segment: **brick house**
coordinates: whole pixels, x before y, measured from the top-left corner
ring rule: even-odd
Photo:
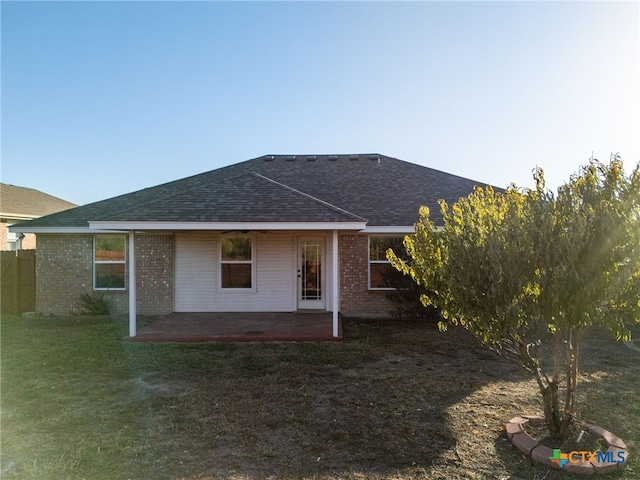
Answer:
[[[388,246],[400,247],[403,236],[412,232],[421,205],[429,206],[437,223],[439,198],[451,202],[470,193],[478,182],[378,154],[352,155],[267,155],[201,174],[43,217],[11,228],[16,232],[36,233],[38,239],[36,308],[40,313],[68,313],[83,292],[108,291],[121,311],[129,311],[131,335],[135,336],[136,314],[162,314],[174,312],[285,312],[315,310],[332,312],[335,333],[339,311],[343,316],[386,315],[391,311],[387,295],[391,289],[385,273],[392,269],[384,254]]]
[[[13,224],[37,218],[46,215],[76,207],[73,203],[69,202],[34,189],[0,183],[0,251],[36,248],[36,235],[27,232],[21,239],[19,234],[9,231],[8,227]]]

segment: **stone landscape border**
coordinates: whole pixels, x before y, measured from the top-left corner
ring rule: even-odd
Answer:
[[[543,426],[547,423],[543,417],[537,416],[522,415],[513,418],[505,424],[506,433],[508,438],[515,447],[533,460],[550,468],[561,469],[557,463],[550,460],[554,453],[553,449],[541,444],[530,436],[526,431],[527,427],[536,427]],[[628,459],[629,453],[627,446],[624,441],[603,428],[593,425],[582,423],[581,427],[590,433],[602,437],[607,443],[608,447],[607,452],[611,452],[612,458],[618,458],[619,452],[624,452],[624,462],[581,462],[577,463],[569,462],[565,463],[561,470],[569,473],[586,474],[604,474],[623,469]]]

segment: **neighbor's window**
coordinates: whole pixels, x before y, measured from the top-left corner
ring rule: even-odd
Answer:
[[[16,251],[18,248],[18,234],[11,232],[7,232],[7,241],[6,250],[11,251]],[[9,226],[11,225],[7,225],[7,227]]]
[[[390,248],[401,257],[405,249],[403,243],[404,236],[371,236],[369,239],[369,289],[388,290],[395,289],[393,279],[397,277],[399,272],[393,267],[386,257],[386,251]]]
[[[223,236],[221,239],[221,287],[227,289],[251,289],[253,286],[253,238],[250,236]]]
[[[126,236],[96,236],[94,239],[94,289],[125,289],[126,240]]]

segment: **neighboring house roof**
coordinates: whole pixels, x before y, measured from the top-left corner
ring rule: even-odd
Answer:
[[[22,220],[39,217],[76,207],[76,205],[72,203],[42,192],[35,189],[0,183],[0,218],[8,220]]]
[[[108,229],[119,223],[185,223],[192,224],[241,222],[250,223],[277,223],[281,222],[355,224],[377,227],[411,226],[418,220],[418,209],[423,205],[429,206],[436,224],[441,220],[438,200],[443,199],[451,203],[472,192],[474,186],[486,186],[479,182],[379,154],[360,154],[356,155],[267,155],[190,177],[116,197],[33,220],[23,225],[20,231],[55,229],[98,228],[103,224]]]

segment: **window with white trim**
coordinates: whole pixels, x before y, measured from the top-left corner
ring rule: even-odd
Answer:
[[[19,234],[17,234],[13,232],[7,232],[7,241],[6,250],[10,251],[14,251],[18,250],[18,246]],[[8,227],[12,225],[7,224],[7,228]]]
[[[93,261],[94,259],[94,290],[125,290],[126,243],[126,236],[112,235],[94,236]]]
[[[399,273],[390,263],[386,256],[386,252],[390,248],[398,255],[402,257],[405,251],[403,243],[404,236],[369,236],[369,289],[374,290],[394,290],[394,279],[398,277]]]
[[[225,235],[221,237],[220,248],[220,285],[222,289],[252,289],[254,281],[253,244],[253,237],[249,235]]]

